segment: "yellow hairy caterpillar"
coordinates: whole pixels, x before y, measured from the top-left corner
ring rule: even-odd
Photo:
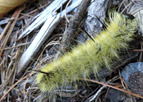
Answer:
[[[27,1],[25,0],[0,0],[0,17],[1,17],[8,12],[18,6],[24,3],[25,2]]]
[[[65,54],[55,61],[52,62],[41,69],[37,75],[37,78],[36,78],[38,86],[39,86],[40,90],[44,92],[47,91],[49,92],[59,87],[59,86],[63,86],[70,83],[77,81],[80,77],[87,77],[92,73],[97,74],[98,72],[102,67],[103,66],[107,66],[105,67],[110,68],[110,65],[114,58],[119,58],[119,54],[117,53],[121,50],[119,49],[124,49],[128,48],[128,42],[132,41],[133,39],[134,34],[137,29],[137,22],[134,20],[127,19],[122,15],[116,12],[115,12],[111,14],[110,20],[110,24],[105,24],[107,25],[107,29],[101,32],[101,34],[95,37],[94,38],[94,42],[93,40],[89,40],[85,43],[76,47],[70,52],[65,53]]]

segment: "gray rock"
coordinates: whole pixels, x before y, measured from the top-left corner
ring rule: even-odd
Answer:
[[[143,95],[143,62],[135,62],[137,63],[132,63],[126,66],[125,68],[121,73],[122,78],[123,78],[131,91],[138,94]]]

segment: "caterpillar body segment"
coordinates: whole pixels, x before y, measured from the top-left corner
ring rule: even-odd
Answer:
[[[110,23],[108,24],[107,22],[107,29],[101,32],[101,34],[95,37],[94,38],[94,42],[93,40],[89,40],[83,44],[76,47],[70,52],[65,53],[64,55],[57,60],[52,62],[41,69],[40,71],[47,73],[51,73],[53,74],[47,76],[46,74],[42,73],[38,73],[37,76],[37,83],[42,92],[48,91],[49,92],[59,87],[59,86],[63,86],[78,80],[78,78],[83,77],[87,77],[92,73],[97,74],[98,72],[102,67],[103,66],[107,66],[105,67],[110,68],[110,64],[113,60],[115,58],[119,59],[118,51],[119,53],[120,49],[124,49],[128,48],[128,42],[132,41],[133,39],[134,33],[137,29],[137,23],[135,20],[131,20],[127,19],[122,15],[116,12],[114,12],[109,19],[110,19]]]

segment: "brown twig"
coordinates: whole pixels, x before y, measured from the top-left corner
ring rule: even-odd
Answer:
[[[99,84],[105,86],[118,90],[129,94],[135,96],[139,98],[143,98],[143,96],[141,96],[139,95],[126,90],[113,86],[105,83],[94,80],[88,79],[84,79],[80,78],[79,80],[82,80],[91,82]]]
[[[69,49],[71,43],[71,39],[73,39],[73,36],[74,38],[76,32],[77,32],[79,26],[84,17],[86,12],[84,11],[86,11],[88,6],[90,2],[90,0],[82,0],[82,1],[78,8],[77,7],[77,12],[76,12],[69,22],[68,28],[65,30],[63,37],[62,43],[60,49],[62,52],[63,52]]]
[[[143,52],[143,49],[135,49],[132,51],[137,52]]]

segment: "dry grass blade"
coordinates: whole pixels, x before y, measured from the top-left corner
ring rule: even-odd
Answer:
[[[15,87],[17,86],[15,85],[17,85],[24,80],[30,77],[34,74],[36,73],[34,72],[32,72],[28,74],[27,75],[20,79],[10,87],[8,91],[6,91],[6,93],[0,98],[0,102],[3,101],[6,96],[6,94],[7,96],[9,92]],[[35,70],[38,70],[40,65],[41,64],[38,64]]]
[[[17,21],[20,14],[24,7],[22,6],[16,10],[12,17],[15,18],[13,22],[11,20],[10,22],[12,22],[11,27],[10,27],[8,32],[5,38],[4,39],[2,44],[0,48],[0,57],[2,55],[4,49],[6,44],[7,44],[7,42],[10,36]],[[6,30],[10,24],[9,22],[8,24],[5,29],[3,33],[3,36],[6,32]],[[0,59],[1,59],[2,58],[0,58]]]
[[[9,89],[0,99],[1,102],[11,90],[18,84],[22,81],[28,78],[34,74],[33,72],[29,74],[19,80],[9,88]]]
[[[8,29],[12,21],[11,22],[10,20],[4,29],[0,36],[0,42]]]

